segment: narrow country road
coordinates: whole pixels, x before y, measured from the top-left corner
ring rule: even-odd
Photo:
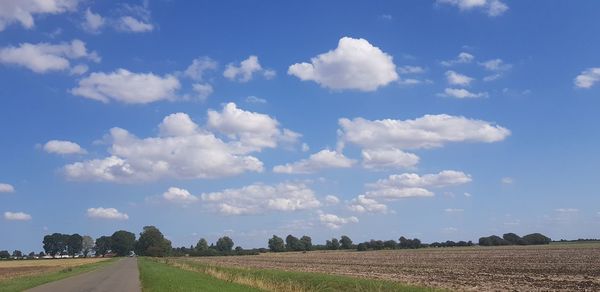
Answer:
[[[48,292],[52,291],[71,292],[137,292],[141,291],[137,262],[137,258],[125,258],[114,263],[96,270],[39,286],[26,291],[37,292]]]

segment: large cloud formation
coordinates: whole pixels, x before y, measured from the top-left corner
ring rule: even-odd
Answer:
[[[326,53],[321,54],[311,59],[311,63],[299,63],[291,65],[288,70],[288,74],[293,75],[304,81],[311,80],[316,82],[322,86],[336,90],[351,89],[366,91],[375,91],[380,87],[398,79],[398,75],[396,71],[396,67],[391,56],[385,53],[380,49],[372,45],[366,39],[356,39],[348,37],[340,39],[337,48]]]
[[[276,120],[266,115],[242,110],[232,103],[225,106],[221,112],[211,111],[214,120],[209,119],[209,126],[225,134],[226,141],[204,127],[198,126],[186,113],[178,113],[167,116],[159,126],[159,137],[139,138],[122,128],[111,128],[108,138],[112,143],[108,151],[110,155],[106,158],[89,160],[66,165],[64,169],[67,178],[74,180],[83,180],[121,182],[132,182],[154,180],[166,177],[184,179],[207,178],[217,178],[237,175],[248,171],[255,172],[263,172],[263,163],[257,158],[248,154],[264,149],[276,147],[281,140],[288,141],[290,136],[285,134],[290,131],[279,128]],[[230,110],[245,118],[243,125],[228,120],[237,117],[228,115]]]
[[[386,119],[382,120],[369,120],[362,118],[349,119],[345,118],[340,118],[339,142],[342,146],[348,143],[362,147],[363,165],[368,168],[401,168],[412,167],[418,163],[419,157],[414,154],[402,151],[408,149],[416,149],[440,147],[448,143],[457,142],[481,142],[490,143],[504,140],[511,133],[508,129],[485,121],[465,118],[466,117],[442,114],[438,115],[426,115],[417,119],[405,120]]]
[[[142,104],[149,103],[161,100],[171,100],[176,99],[176,92],[181,86],[179,80],[175,77],[171,75],[160,76],[152,73],[137,73],[131,72],[125,69],[119,69],[114,72],[109,73],[97,72],[93,73],[79,81],[78,87],[72,89],[71,94],[107,103],[112,100],[130,104]]]
[[[291,211],[311,209],[322,205],[315,196],[314,191],[304,184],[292,182],[288,182],[275,185],[255,184],[236,189],[226,189],[219,192],[205,193],[201,195],[203,202],[214,205],[215,209],[220,213],[226,215],[239,215],[258,214],[269,211]]]
[[[17,22],[27,29],[33,28],[35,24],[34,19],[34,15],[39,14],[59,14],[70,11],[75,11],[80,0],[2,0],[0,3],[0,32],[4,30],[6,26],[12,23]]]
[[[72,74],[81,74],[87,71],[87,66],[82,64],[75,66],[71,66],[71,61],[81,59],[87,59],[95,62],[99,62],[100,58],[97,53],[88,51],[84,42],[80,40],[76,39],[68,43],[65,42],[57,44],[41,43],[34,44],[30,43],[22,43],[17,47],[11,46],[0,48],[0,63],[22,66],[36,73],[45,73],[51,71],[61,71],[70,69]]]

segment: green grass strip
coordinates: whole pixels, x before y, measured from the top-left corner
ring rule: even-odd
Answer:
[[[202,273],[211,274],[218,273],[222,275],[228,275],[233,282],[236,279],[243,279],[247,282],[261,283],[270,288],[267,290],[280,291],[337,291],[412,291],[416,292],[427,291],[442,291],[444,290],[413,286],[391,281],[350,277],[346,276],[307,272],[294,272],[270,269],[252,269],[211,265],[192,260],[170,259],[171,262],[182,264]]]
[[[107,265],[116,261],[116,259],[109,259],[111,260],[102,261],[63,269],[63,270],[40,274],[20,277],[17,278],[0,281],[0,291],[3,292],[22,291],[31,288],[80,274],[94,270]]]
[[[217,279],[207,275],[177,268],[149,258],[138,257],[138,265],[140,273],[140,278],[144,292],[163,291],[177,292],[178,291],[230,291],[234,292],[239,291],[263,291],[249,286],[242,285]]]

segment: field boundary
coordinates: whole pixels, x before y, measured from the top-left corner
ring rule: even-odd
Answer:
[[[169,258],[167,259],[153,259],[178,268],[201,273],[226,281],[249,286],[268,291],[291,291],[295,292],[314,291],[445,291],[440,289],[412,286],[396,282],[382,280],[366,279],[320,273],[302,272],[295,272],[265,269],[251,269],[235,267],[228,267],[217,265],[202,263],[187,259],[177,259]]]
[[[118,259],[115,258],[73,267],[64,268],[57,271],[45,272],[40,274],[24,276],[6,280],[0,282],[0,291],[2,292],[21,291],[48,283],[60,280],[66,278],[85,273],[90,272],[113,263]]]

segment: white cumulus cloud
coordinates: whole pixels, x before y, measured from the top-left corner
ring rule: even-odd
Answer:
[[[337,196],[331,195],[327,195],[325,198],[325,202],[328,204],[333,205],[337,204],[341,201],[340,200]]]
[[[349,119],[343,118],[339,119],[340,131],[340,138],[342,142],[348,142],[369,149],[390,148],[409,149],[440,147],[447,143],[456,142],[482,142],[489,143],[501,141],[510,135],[510,131],[503,127],[481,120],[469,119],[461,116],[441,115],[428,115],[412,120],[396,120],[392,119],[376,120],[369,120],[362,118]]]
[[[428,189],[433,188],[438,188],[462,185],[472,181],[471,176],[459,171],[449,170],[445,170],[435,174],[428,174],[421,176],[414,173],[407,173],[392,175],[385,179],[381,179],[374,183],[366,184],[369,189],[364,195],[368,198],[379,198],[391,200],[402,198],[415,197],[429,197],[434,196],[433,192]]]
[[[599,81],[600,81],[600,67],[595,67],[597,68],[591,68],[587,69],[575,78],[574,82],[576,87],[581,88],[590,88]]]
[[[412,153],[408,153],[396,148],[376,148],[374,149],[366,149],[362,150],[363,166],[368,169],[404,168],[408,168],[416,166],[419,162],[419,157]]]
[[[57,44],[41,43],[36,44],[28,43],[22,43],[17,47],[11,46],[0,48],[0,63],[25,67],[34,72],[39,73],[45,73],[51,71],[61,71],[71,69],[71,60],[86,59],[96,62],[100,62],[100,58],[97,53],[88,51],[84,42],[76,39],[69,43],[65,42]]]
[[[117,209],[113,208],[107,208],[99,207],[97,208],[91,208],[87,209],[87,216],[90,218],[104,219],[121,220],[126,220],[130,218],[127,214],[119,212]]]
[[[452,66],[458,64],[464,64],[471,63],[475,58],[476,57],[471,54],[466,52],[461,52],[455,59],[447,61],[443,61],[440,63],[444,66]]]
[[[8,212],[4,212],[4,217],[6,220],[13,221],[28,221],[32,219],[32,216],[26,213],[22,212],[14,212],[6,211]]]
[[[301,135],[288,129],[281,129],[277,120],[265,114],[247,111],[241,109],[234,103],[227,103],[220,112],[213,110],[208,110],[208,120],[207,124],[209,128],[214,129],[234,139],[239,139],[239,148],[251,150],[259,150],[263,148],[275,148],[280,142],[287,143],[295,143]]]
[[[226,189],[220,192],[204,193],[201,196],[203,202],[213,205],[218,212],[225,215],[236,215],[259,214],[269,211],[291,211],[311,209],[322,206],[315,196],[314,191],[304,184],[291,182],[287,182],[274,185],[269,185],[257,183],[236,189]]]
[[[331,229],[338,229],[344,225],[353,223],[357,223],[359,222],[358,218],[354,216],[346,217],[341,217],[334,214],[319,214],[319,221],[327,227]]]
[[[94,33],[98,33],[103,26],[105,25],[106,21],[100,14],[93,13],[90,8],[88,8],[85,13],[84,18],[83,28],[89,32]]]
[[[152,73],[137,73],[131,72],[125,69],[119,69],[114,72],[109,73],[97,72],[93,73],[79,81],[78,87],[71,89],[71,93],[75,95],[107,103],[112,100],[124,103],[133,104],[142,104],[149,103],[161,100],[173,100],[177,98],[175,93],[181,86],[179,80],[175,77],[171,75],[160,76]]]
[[[218,178],[232,176],[247,172],[263,172],[263,162],[249,154],[263,149],[276,147],[278,141],[290,141],[291,131],[281,129],[275,119],[267,115],[243,111],[234,104],[229,104],[229,108],[242,115],[224,116],[220,113],[209,111],[218,115],[218,120],[207,122],[210,126],[202,127],[197,124],[185,113],[176,113],[165,117],[159,127],[159,137],[139,138],[122,128],[112,128],[106,139],[111,143],[108,157],[73,163],[65,166],[64,171],[67,178],[73,180],[84,180],[118,182],[133,182],[148,181],[163,178],[191,179],[206,178]],[[212,128],[226,133],[224,141],[208,130]],[[233,121],[237,117],[243,124]]]
[[[444,4],[452,5],[458,7],[462,11],[466,11],[470,10],[477,9],[484,11],[488,15],[493,17],[501,15],[506,12],[510,8],[503,1],[499,0],[437,0],[437,3]]]
[[[175,187],[170,187],[167,191],[162,194],[163,198],[168,201],[176,203],[185,204],[196,202],[198,199],[197,197],[193,195],[187,190]]]
[[[43,149],[48,153],[60,154],[64,155],[69,154],[84,154],[86,153],[85,149],[81,148],[78,144],[70,141],[58,140],[51,140],[44,144]]]
[[[134,33],[143,32],[149,32],[153,30],[154,26],[150,23],[148,23],[142,20],[137,19],[131,16],[122,16],[118,21],[117,28],[123,31],[128,32],[136,32]]]
[[[452,85],[465,86],[469,86],[470,84],[474,79],[470,77],[456,72],[451,70],[450,70],[445,73],[448,83]]]
[[[440,96],[451,97],[460,99],[475,98],[479,98],[488,97],[488,93],[486,92],[481,92],[475,93],[463,88],[457,89],[459,88],[446,88],[443,93],[439,94]]]
[[[15,188],[11,184],[5,183],[0,183],[0,193],[10,193],[15,192]]]
[[[263,73],[264,77],[268,79],[272,79],[276,75],[275,71],[269,69],[265,69],[261,66],[257,56],[251,55],[247,59],[242,61],[238,66],[232,63],[228,64],[223,74],[223,76],[231,80],[236,80],[240,82],[246,82],[250,81],[255,73]]]
[[[350,201],[348,205],[348,209],[355,212],[362,213],[368,212],[369,213],[387,213],[388,209],[387,205],[379,202],[372,198],[368,198],[364,195],[360,195],[354,199]]]
[[[59,14],[76,10],[80,0],[2,0],[0,3],[0,32],[4,30],[8,25],[16,22],[21,24],[25,28],[29,29],[33,28],[35,24],[34,19],[34,15],[53,14]]]
[[[316,82],[322,86],[336,90],[352,89],[364,91],[375,91],[380,87],[398,79],[398,75],[396,71],[396,67],[391,56],[385,53],[380,49],[372,45],[366,39],[356,39],[348,37],[340,39],[337,48],[326,53],[321,54],[311,59],[311,63],[299,63],[291,65],[288,70],[288,74],[293,75],[304,81],[311,80]]]
[[[334,168],[350,168],[356,162],[353,160],[348,158],[341,153],[327,149],[325,149],[313,154],[308,158],[296,162],[283,165],[278,165],[273,168],[273,171],[277,173],[286,173],[290,174],[299,173],[312,173],[321,169]]]

